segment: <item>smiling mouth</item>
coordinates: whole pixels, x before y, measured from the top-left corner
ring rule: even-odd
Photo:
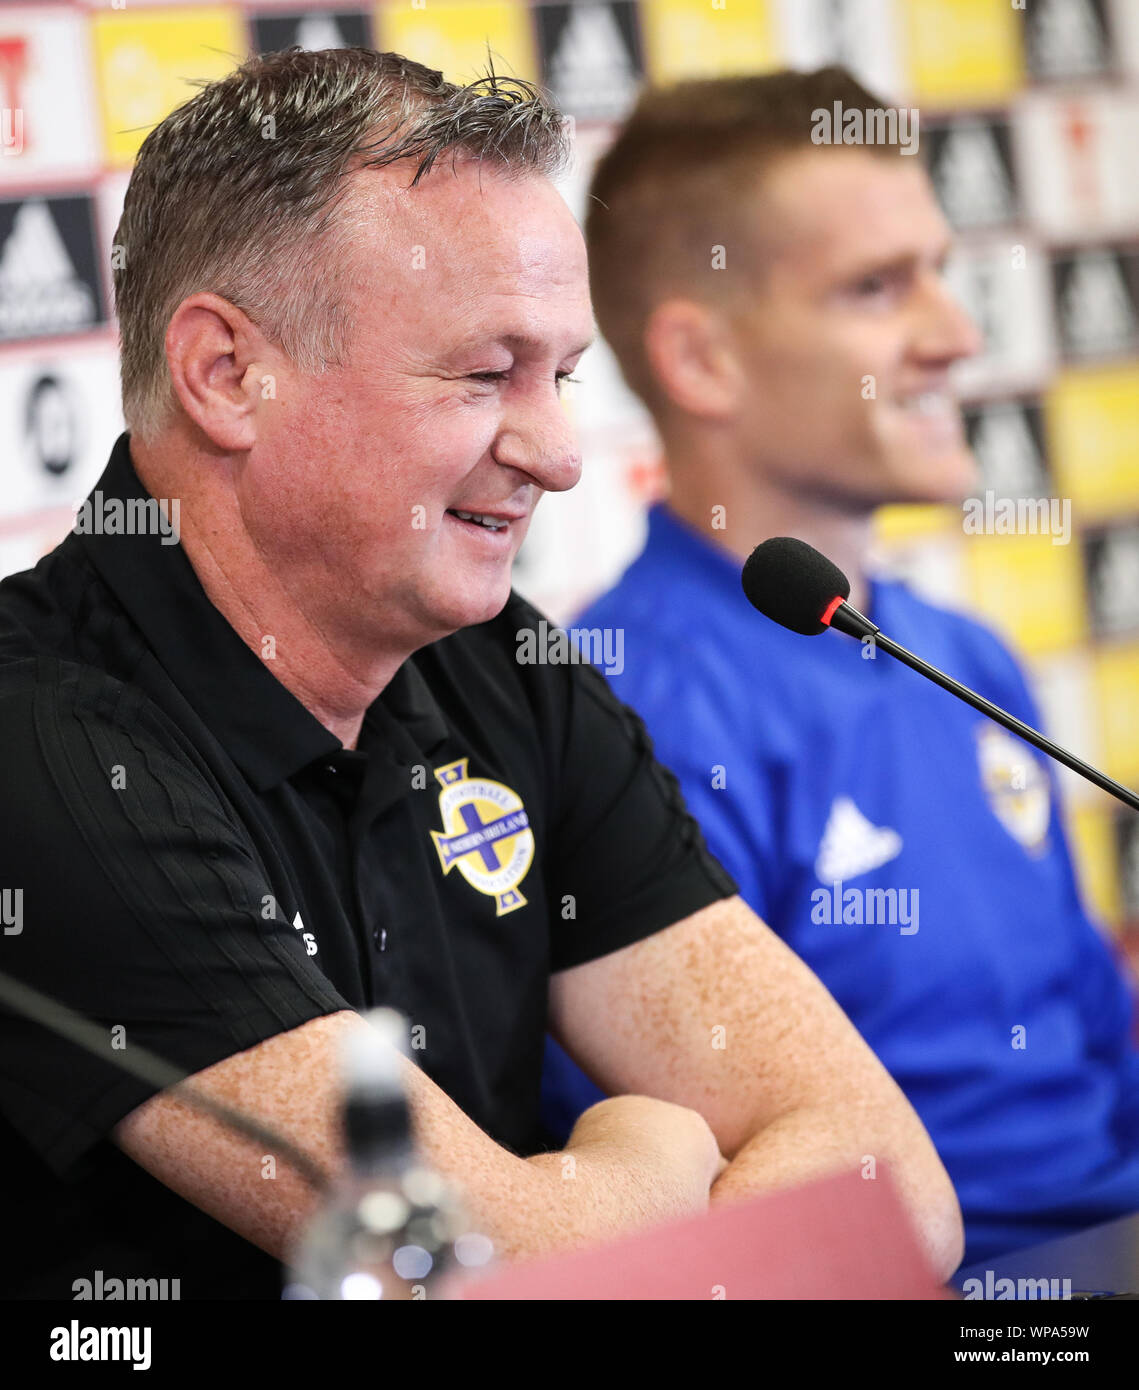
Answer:
[[[491,532],[499,532],[507,529],[510,524],[510,519],[488,514],[475,513],[454,509],[447,509],[447,514],[452,516],[463,522]]]
[[[932,419],[959,415],[959,408],[956,399],[944,392],[928,391],[919,393],[913,393],[895,398],[894,404],[906,413]]]

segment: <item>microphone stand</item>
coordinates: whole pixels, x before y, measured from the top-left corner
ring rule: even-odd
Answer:
[[[831,604],[821,616],[821,621],[843,633],[861,639],[871,637],[876,646],[960,699],[1116,798],[1132,809],[1139,810],[1139,795],[1132,791],[1049,739],[1042,734],[884,635],[865,615],[844,600]]]

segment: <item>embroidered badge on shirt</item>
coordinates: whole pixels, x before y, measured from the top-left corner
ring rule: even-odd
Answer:
[[[986,723],[976,727],[981,783],[992,810],[1006,830],[1030,852],[1038,852],[1044,844],[1050,820],[1051,801],[1049,783],[1044,771],[1023,742],[997,726]]]
[[[496,898],[496,915],[503,915],[527,904],[518,886],[530,868],[536,844],[521,797],[503,783],[486,778],[469,777],[467,771],[469,759],[465,758],[433,770],[442,788],[438,803],[444,830],[430,832],[445,876],[457,867],[464,879],[479,892]]]

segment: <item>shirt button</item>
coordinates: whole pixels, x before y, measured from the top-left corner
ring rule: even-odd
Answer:
[[[386,950],[386,929],[382,928],[375,928],[373,934],[373,939],[377,949],[381,951]]]
[[[335,764],[331,763],[325,764],[325,771],[332,774],[336,774],[338,770]]]

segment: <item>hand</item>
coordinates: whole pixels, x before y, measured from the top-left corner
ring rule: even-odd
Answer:
[[[660,1208],[662,1219],[707,1211],[711,1186],[728,1165],[705,1118],[693,1109],[647,1096],[624,1095],[605,1099],[586,1110],[579,1118],[566,1145],[566,1152],[587,1155],[603,1146],[627,1164],[631,1175],[644,1174],[646,1194],[654,1210]]]

